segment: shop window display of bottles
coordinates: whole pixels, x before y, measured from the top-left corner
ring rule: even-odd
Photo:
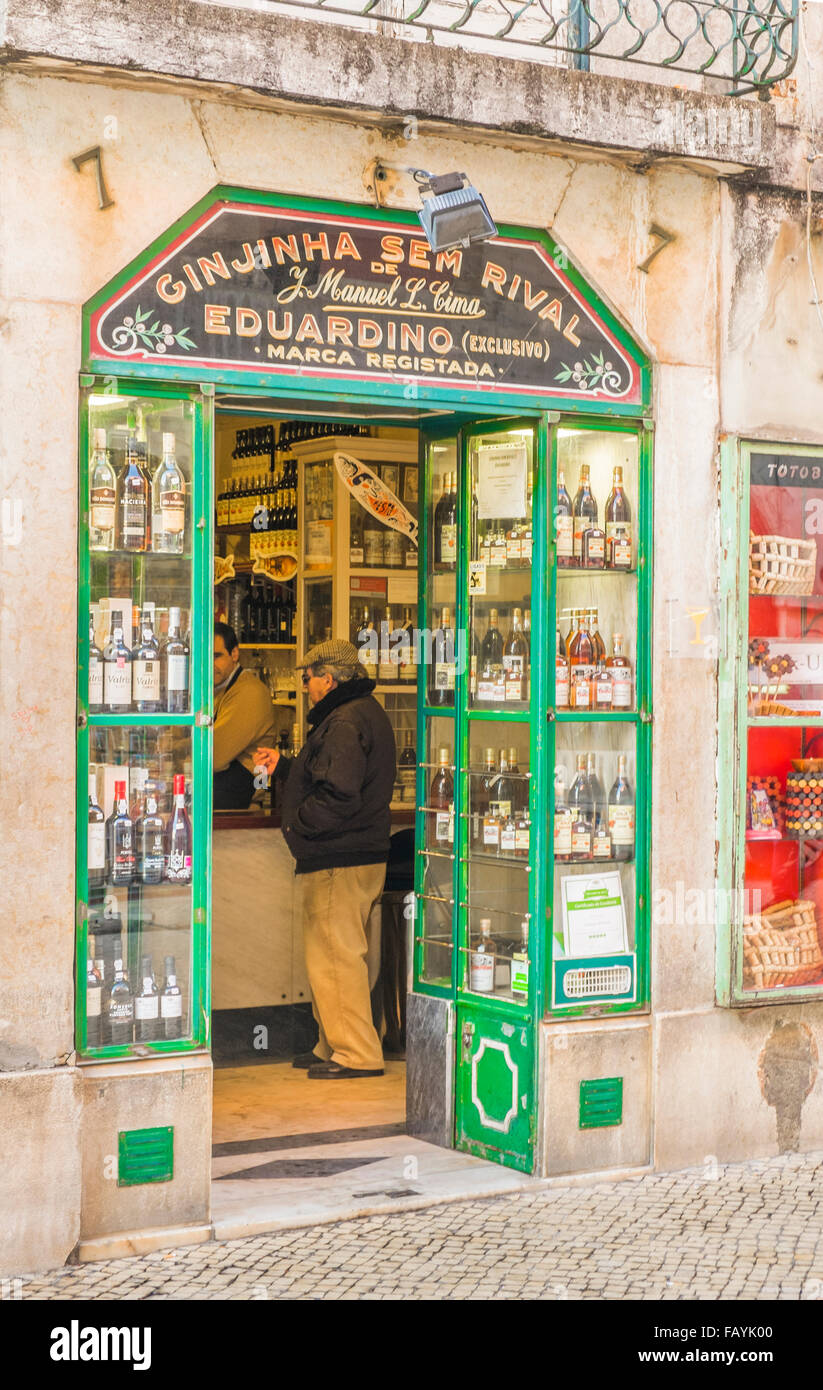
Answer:
[[[108,1048],[178,1044],[192,1038],[194,1001],[193,886],[197,862],[194,762],[202,753],[202,733],[195,731],[192,659],[194,606],[197,600],[195,553],[203,545],[196,533],[194,505],[195,404],[185,399],[90,396],[88,467],[82,472],[87,533],[81,536],[81,620],[79,701],[81,712],[78,812],[82,821],[78,892],[83,905],[78,950],[78,1049],[85,1053]]]

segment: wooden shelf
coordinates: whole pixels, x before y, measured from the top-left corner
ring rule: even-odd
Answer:
[[[245,642],[237,644],[240,650],[279,650],[296,652],[296,644],[292,643],[283,644],[260,642]]]

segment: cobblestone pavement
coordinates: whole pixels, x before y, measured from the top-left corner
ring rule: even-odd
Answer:
[[[22,1281],[22,1299],[396,1299],[817,1299],[823,1297],[823,1153],[819,1153],[585,1186],[545,1188],[488,1200],[463,1201],[411,1212],[395,1213],[73,1267]]]

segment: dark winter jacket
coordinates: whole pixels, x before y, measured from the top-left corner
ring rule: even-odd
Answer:
[[[296,861],[296,874],[324,869],[386,862],[390,844],[390,805],[396,774],[395,738],[389,718],[372,694],[375,684],[371,679],[358,679],[335,686],[308,714],[310,732],[297,758],[279,758],[275,776],[286,781],[282,799],[282,822],[284,838]]]

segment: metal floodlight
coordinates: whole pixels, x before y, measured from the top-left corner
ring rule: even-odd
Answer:
[[[479,191],[469,183],[466,173],[452,173],[441,176],[434,176],[422,170],[416,170],[415,179],[422,191],[423,203],[418,215],[431,249],[436,252],[461,247],[467,248],[473,243],[487,240],[497,235],[497,228]]]

